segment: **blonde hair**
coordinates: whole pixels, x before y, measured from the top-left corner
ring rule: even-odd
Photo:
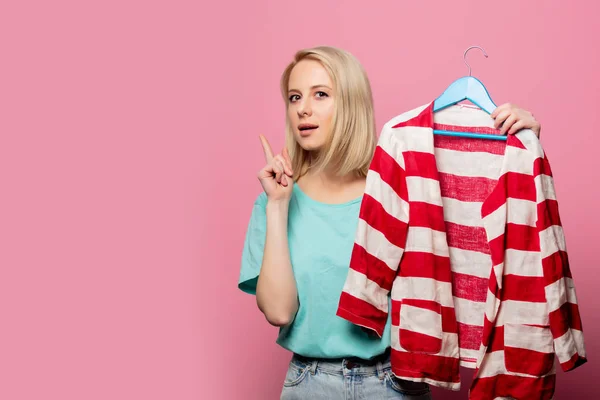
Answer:
[[[377,142],[371,87],[365,71],[357,59],[351,54],[338,48],[327,46],[321,46],[302,50],[296,53],[292,62],[287,66],[282,75],[280,84],[283,97],[286,104],[286,110],[289,105],[288,92],[289,79],[293,68],[301,61],[306,59],[318,61],[329,74],[334,84],[335,98],[332,131],[323,149],[314,157],[300,146],[295,139],[290,121],[286,114],[286,145],[290,154],[295,181],[304,175],[309,168],[319,172],[329,165],[339,177],[351,173],[362,177],[366,176]]]

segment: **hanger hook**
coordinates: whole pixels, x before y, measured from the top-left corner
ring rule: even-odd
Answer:
[[[486,58],[488,58],[488,56],[484,49],[482,47],[478,46],[472,46],[468,48],[467,48],[464,53],[463,56],[464,63],[466,64],[469,69],[469,76],[471,76],[471,67],[467,62],[466,58],[468,51],[474,48],[477,48],[481,50]]]

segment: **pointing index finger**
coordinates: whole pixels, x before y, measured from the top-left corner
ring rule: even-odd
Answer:
[[[267,139],[261,134],[259,137],[262,145],[265,158],[266,162],[268,163],[274,158],[273,153],[269,143]]]

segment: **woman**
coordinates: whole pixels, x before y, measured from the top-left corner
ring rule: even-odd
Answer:
[[[281,399],[431,399],[430,389],[426,383],[404,381],[393,376],[389,365],[390,323],[389,317],[382,340],[336,315],[338,302],[347,274],[367,172],[377,142],[370,85],[363,68],[353,56],[343,50],[329,47],[300,50],[281,76],[281,88],[287,110],[287,127],[286,146],[281,153],[274,155],[266,138],[260,136],[267,164],[257,174],[264,191],[255,202],[244,246],[239,284],[241,290],[256,295],[257,304],[270,324],[280,327],[277,343],[294,353],[283,386]],[[539,136],[540,126],[531,113],[509,104],[503,104],[491,114],[503,134],[512,134],[523,128],[530,128]]]

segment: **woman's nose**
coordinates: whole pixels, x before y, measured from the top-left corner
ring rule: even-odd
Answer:
[[[311,105],[309,100],[304,100],[306,101],[303,101],[298,109],[298,113],[301,118],[303,115],[310,116],[312,115],[312,110]]]

